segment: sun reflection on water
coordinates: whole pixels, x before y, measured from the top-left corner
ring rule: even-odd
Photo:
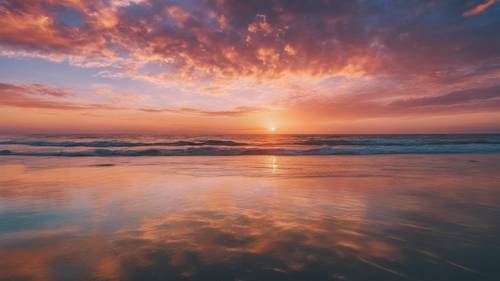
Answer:
[[[4,166],[13,173],[0,177],[0,271],[7,280],[66,280],[71,275],[73,280],[154,280],[164,278],[170,280],[208,279],[219,280],[282,280],[307,278],[322,280],[433,280],[440,276],[455,280],[475,280],[477,276],[489,276],[498,272],[497,268],[476,260],[477,255],[491,260],[499,250],[494,238],[500,231],[495,214],[499,207],[500,193],[489,170],[499,166],[500,159],[481,159],[482,163],[436,158],[427,160],[404,157],[339,158],[325,157],[253,157],[205,159],[181,158],[153,160],[160,162],[129,165],[126,161],[104,166],[85,162],[98,160],[67,159],[57,167],[43,168],[20,164]],[[480,163],[484,168],[481,173],[461,176],[460,181],[450,181],[450,174],[456,179],[456,168]],[[279,177],[269,175],[278,172],[278,161],[282,166]],[[432,165],[446,168],[451,170],[435,170]],[[220,177],[220,169],[230,176]],[[397,173],[387,167],[398,167]],[[424,270],[414,271],[415,266]]]
[[[278,168],[278,164],[277,163],[276,158],[277,157],[273,156],[271,158],[271,165],[272,173],[276,173]]]

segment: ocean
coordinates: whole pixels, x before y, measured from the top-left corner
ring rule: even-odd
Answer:
[[[500,272],[500,135],[308,136],[93,136],[73,135],[69,136],[5,136],[1,137],[0,176],[0,281],[67,281],[232,280],[262,281],[289,280],[464,280],[498,280]]]
[[[496,134],[458,135],[279,135],[270,134],[266,135],[246,135],[176,136],[169,135],[163,136],[145,136],[109,135],[104,136],[94,135],[42,136],[0,136],[0,155],[35,156],[66,156],[70,157],[83,156],[219,156],[242,155],[358,155],[387,154],[476,153],[493,153],[500,152],[500,135]]]

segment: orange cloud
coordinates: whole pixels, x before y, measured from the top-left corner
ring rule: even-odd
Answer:
[[[370,75],[377,73],[402,76],[421,75],[430,76],[448,66],[488,62],[482,49],[495,48],[499,43],[490,36],[472,39],[477,33],[474,26],[466,30],[442,29],[440,35],[428,36],[424,18],[419,15],[405,18],[391,18],[379,17],[384,6],[375,3],[366,8],[359,2],[327,1],[310,4],[276,1],[263,4],[227,1],[201,2],[191,5],[162,1],[72,1],[4,0],[0,6],[0,54],[14,56],[34,56],[59,61],[66,60],[79,66],[114,66],[103,73],[110,77],[131,77],[144,80],[162,82],[179,79],[200,81],[246,77],[271,79],[293,74],[316,76],[345,75]],[[464,13],[466,16],[478,14],[495,4],[495,0],[489,0]],[[160,63],[169,66],[158,73],[141,70],[150,62]],[[423,9],[428,7],[412,7],[410,3],[397,7],[403,11]],[[448,18],[443,14],[443,23],[448,25]],[[403,24],[409,21],[416,23],[410,26]],[[436,40],[444,37],[448,40]]]
[[[296,1],[223,1],[86,0],[45,1],[37,0],[2,0],[0,4],[0,56],[41,58],[83,67],[95,67],[96,76],[111,81],[126,78],[153,83],[154,89],[132,93],[116,92],[109,97],[91,98],[48,86],[25,84],[1,85],[0,105],[6,107],[66,110],[68,115],[81,111],[96,110],[86,115],[103,115],[103,119],[116,118],[120,110],[127,126],[136,128],[148,122],[147,114],[164,122],[161,115],[177,117],[175,125],[184,128],[192,126],[205,128],[199,121],[200,116],[215,119],[237,119],[229,123],[228,128],[256,128],[263,124],[279,123],[280,130],[293,127],[291,120],[304,119],[299,122],[308,128],[308,121],[329,123],[333,120],[361,120],[422,115],[443,116],[449,114],[498,112],[498,99],[493,92],[500,74],[500,38],[496,36],[500,17],[493,1],[486,1],[472,8],[470,3],[441,1],[429,3],[406,1],[388,9],[384,1],[318,1],[311,3]],[[214,123],[207,122],[206,128],[219,128]],[[464,16],[483,14],[465,19],[461,12],[465,10]]]
[[[4,55],[21,56],[38,56],[57,61],[67,60],[78,65],[98,66],[113,65],[118,67],[118,74],[123,73],[145,78],[143,74],[133,74],[145,64],[152,61],[166,63],[171,66],[171,75],[164,75],[159,79],[166,80],[174,78],[188,79],[192,78],[248,76],[276,76],[290,72],[302,72],[317,75],[323,75],[341,72],[354,63],[361,64],[358,69],[372,68],[377,62],[370,48],[349,44],[344,46],[327,39],[316,40],[326,31],[320,29],[317,34],[306,32],[305,28],[316,28],[323,25],[323,18],[313,24],[303,21],[298,14],[290,14],[291,18],[283,20],[261,13],[253,14],[244,27],[237,23],[237,7],[229,7],[227,2],[212,8],[209,3],[205,8],[213,13],[206,13],[202,7],[189,11],[182,6],[165,3],[130,1],[82,1],[55,2],[6,0],[0,7],[0,49]],[[79,23],[75,25],[58,19],[70,10]],[[222,33],[208,23],[215,16],[227,31]],[[129,7],[139,7],[143,13],[140,17]],[[169,25],[169,19],[178,24]],[[247,11],[248,16],[253,12]]]

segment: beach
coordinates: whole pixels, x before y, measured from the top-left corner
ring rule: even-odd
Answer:
[[[276,156],[269,155],[245,156],[99,157],[1,156],[0,164],[0,280],[342,280],[495,280],[500,274],[498,263],[500,248],[500,153],[477,154],[400,154],[378,155]]]
[[[0,0],[0,281],[500,281],[500,0],[453,1],[321,0],[316,1],[158,0]]]

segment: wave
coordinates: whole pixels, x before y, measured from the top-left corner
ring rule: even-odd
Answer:
[[[356,145],[363,145],[367,146],[371,145],[386,146],[406,146],[429,145],[456,145],[479,144],[500,144],[500,140],[496,139],[491,140],[485,139],[407,139],[409,138],[401,139],[391,139],[389,138],[385,139],[379,138],[381,139],[375,139],[343,140],[333,140],[323,139],[298,141],[290,144],[295,145],[305,145],[328,146]]]
[[[183,149],[153,149],[131,150],[98,149],[82,151],[59,151],[43,152],[0,150],[0,155],[9,156],[42,156],[65,157],[124,157],[147,156],[226,156],[249,155],[268,155],[281,156],[316,155],[366,155],[389,154],[434,154],[457,153],[500,153],[500,145],[485,144],[481,145],[440,145],[434,146],[430,145],[424,146],[368,146],[346,147],[325,147],[308,149],[268,148],[234,148],[212,147],[191,147]]]
[[[302,140],[289,140],[262,142],[252,143],[251,141],[241,142],[229,140],[221,140],[213,139],[192,141],[190,140],[182,140],[167,142],[136,142],[117,140],[77,141],[56,141],[34,140],[10,140],[0,141],[0,145],[22,145],[38,147],[93,147],[97,148],[162,146],[169,147],[210,146],[256,146],[260,147],[273,146],[362,146],[406,146],[431,145],[435,146],[444,145],[492,144],[500,144],[500,138],[496,137],[492,137],[488,138],[484,137],[409,137],[353,137],[349,138],[341,137],[306,138]]]
[[[248,144],[227,140],[215,140],[193,141],[156,142],[139,142],[117,141],[90,141],[86,142],[82,141],[51,141],[29,140],[9,140],[5,141],[0,141],[0,145],[22,145],[42,147],[129,147],[152,146],[243,146]]]

